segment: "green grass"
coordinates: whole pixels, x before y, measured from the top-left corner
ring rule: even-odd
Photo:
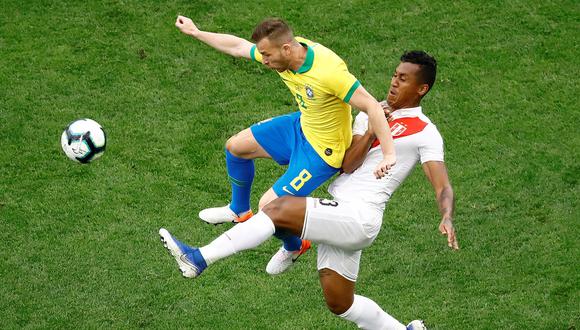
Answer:
[[[576,1],[489,1],[331,2],[316,0],[287,3],[208,1],[4,1],[0,13],[0,305],[2,328],[118,328],[353,329],[353,325],[333,316],[325,307],[317,279],[315,253],[308,254],[288,273],[272,279],[264,271],[265,265],[279,244],[275,240],[212,266],[198,281],[183,280],[157,238],[157,228],[164,226],[189,243],[204,244],[224,231],[224,227],[203,226],[195,217],[200,209],[228,202],[229,189],[225,173],[223,146],[226,138],[261,119],[295,110],[292,98],[276,74],[248,61],[230,58],[180,34],[173,25],[176,13],[188,15],[203,29],[231,33],[248,38],[255,24],[267,15],[284,17],[298,34],[321,42],[342,56],[367,89],[379,99],[386,93],[390,75],[404,49],[426,49],[440,61],[437,83],[422,105],[445,137],[447,163],[457,199],[455,219],[461,251],[449,252],[437,230],[439,218],[432,190],[418,169],[391,199],[378,240],[363,255],[357,291],[371,298],[402,321],[423,317],[433,329],[574,329],[580,325],[580,221],[578,103],[580,65],[578,27],[580,7]],[[64,125],[81,116],[95,119],[105,127],[110,141],[104,158],[85,167],[70,162],[60,151],[59,138]],[[283,171],[271,161],[258,160],[252,205]]]

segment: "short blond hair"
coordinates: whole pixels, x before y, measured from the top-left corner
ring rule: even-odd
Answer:
[[[269,18],[266,19],[256,26],[252,35],[252,40],[256,43],[265,38],[266,38],[279,44],[292,41],[294,38],[293,31],[286,22],[279,18]]]

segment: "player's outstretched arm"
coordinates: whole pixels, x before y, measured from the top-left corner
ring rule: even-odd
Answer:
[[[456,250],[459,249],[455,231],[453,224],[454,200],[454,193],[448,177],[446,166],[443,162],[435,161],[428,161],[422,165],[424,172],[434,188],[438,205],[442,218],[439,227],[440,232],[445,235],[447,235],[447,242],[449,247]]]
[[[190,18],[183,16],[178,16],[174,25],[183,33],[189,35],[205,43],[215,49],[223,53],[236,57],[243,57],[251,60],[250,50],[254,44],[247,40],[232,35],[208,32],[199,30]]]
[[[351,98],[349,103],[367,114],[369,118],[369,124],[373,127],[374,133],[380,142],[383,155],[383,159],[379,164],[375,170],[374,173],[377,178],[381,178],[385,176],[390,168],[394,165],[396,161],[395,150],[392,137],[390,133],[384,111],[381,106],[361,85],[355,91]]]

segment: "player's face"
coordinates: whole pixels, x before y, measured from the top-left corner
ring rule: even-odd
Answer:
[[[271,41],[267,38],[264,38],[255,45],[262,56],[263,60],[263,64],[267,66],[272,69],[282,72],[288,69],[290,63],[289,52],[288,54],[289,44],[278,45],[277,43]]]
[[[389,90],[387,96],[387,101],[390,107],[394,110],[418,106],[421,98],[426,92],[426,86],[419,78],[420,65],[414,63],[402,62],[398,66],[392,76]]]

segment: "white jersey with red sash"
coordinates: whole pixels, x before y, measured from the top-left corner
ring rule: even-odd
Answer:
[[[382,159],[382,154],[378,140],[373,143],[361,166],[357,170],[350,174],[343,173],[329,186],[328,191],[337,201],[348,201],[368,203],[375,210],[383,212],[386,204],[395,190],[412,171],[417,163],[424,163],[428,161],[444,161],[443,140],[435,125],[422,113],[421,106],[416,108],[400,109],[392,113],[393,119],[389,124],[394,141],[397,160],[395,165],[387,176],[379,180],[374,177],[373,170]],[[357,115],[353,128],[353,135],[364,135],[368,127],[368,116],[362,112]]]

